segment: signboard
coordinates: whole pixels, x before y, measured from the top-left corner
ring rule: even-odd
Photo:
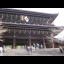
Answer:
[[[29,21],[29,20],[27,16],[25,18],[26,23],[27,22]]]
[[[29,18],[26,16],[22,16],[21,14],[20,19],[20,20],[24,21],[29,22]]]

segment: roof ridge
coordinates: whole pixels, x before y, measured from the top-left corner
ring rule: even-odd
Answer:
[[[32,16],[45,17],[55,17],[53,16],[57,17],[58,15],[59,14],[54,14],[44,13],[36,12],[23,10],[19,10],[8,8],[0,8],[0,12],[12,13],[19,14],[23,14]]]

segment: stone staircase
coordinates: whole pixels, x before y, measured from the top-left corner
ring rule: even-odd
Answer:
[[[58,49],[54,48],[56,49],[50,48],[52,49],[40,49],[33,52],[39,56],[64,56],[64,52],[63,54],[59,52],[61,51],[57,48]]]
[[[29,54],[26,50],[22,49],[7,49],[5,53],[3,53],[3,56],[64,56],[64,52],[63,54],[61,53],[60,52],[58,48],[56,49],[37,49],[32,52],[33,53],[29,52]]]

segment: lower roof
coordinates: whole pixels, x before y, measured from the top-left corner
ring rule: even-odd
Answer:
[[[2,27],[12,29],[17,29],[30,30],[45,30],[54,29],[52,28],[57,29],[60,27],[51,26],[45,25],[40,25],[32,24],[34,25],[30,24],[24,24],[20,23],[22,24],[16,23],[2,23],[0,26],[4,26]]]

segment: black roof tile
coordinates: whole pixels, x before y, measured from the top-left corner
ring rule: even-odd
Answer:
[[[22,10],[18,10],[6,8],[0,8],[0,12],[4,13],[17,14],[30,16],[43,17],[57,17],[58,15],[59,14],[54,14],[42,13],[29,11]]]

